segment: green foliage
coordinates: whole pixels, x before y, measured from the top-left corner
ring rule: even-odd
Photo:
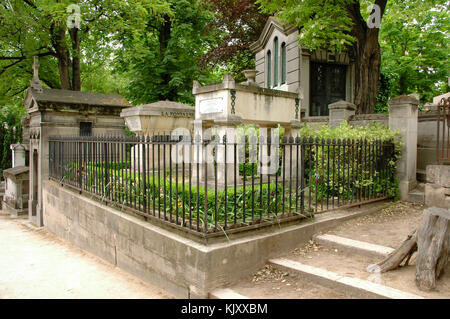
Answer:
[[[388,113],[388,100],[390,99],[391,89],[391,82],[390,78],[386,75],[382,73],[380,73],[378,92],[376,104],[374,109],[375,113]]]
[[[116,70],[130,79],[125,94],[134,104],[148,103],[160,100],[171,100],[189,104],[193,104],[192,86],[193,80],[208,81],[208,73],[199,66],[198,59],[206,53],[206,49],[212,40],[208,34],[206,28],[207,23],[212,19],[211,13],[202,7],[200,1],[194,0],[183,0],[175,1],[168,1],[171,9],[160,18],[149,13],[133,30],[118,33],[117,38],[122,47],[117,52],[115,63]]]
[[[450,74],[450,69],[448,61],[450,20],[448,14],[448,1],[443,0],[425,1],[405,0],[407,1],[389,1],[385,17],[383,19],[380,31],[380,43],[382,51],[382,73],[389,74],[392,83],[391,94],[393,96],[415,93],[419,93],[422,102],[431,101],[434,96],[446,93],[447,79]]]
[[[293,0],[258,0],[257,3],[260,3],[264,11],[268,13],[273,13],[284,22],[300,27],[299,40],[301,45],[312,50],[323,48],[330,48],[340,51],[346,47],[353,44],[355,40],[350,34],[353,23],[351,18],[348,13],[346,6],[353,3],[355,0],[321,1],[323,0],[305,0],[300,2]]]
[[[315,128],[306,126],[301,129],[301,136],[308,138],[318,139],[329,146],[321,148],[306,148],[305,158],[307,170],[305,174],[311,188],[317,195],[318,199],[329,198],[336,196],[346,199],[373,196],[383,191],[390,197],[397,199],[399,195],[398,181],[395,177],[396,165],[401,153],[402,146],[401,137],[398,132],[389,129],[381,124],[375,123],[364,127],[360,126],[353,127],[344,121],[338,127],[332,128],[326,125]],[[349,139],[357,146],[344,146]],[[380,152],[384,153],[380,158],[375,155]],[[385,148],[392,142],[392,147]],[[388,169],[383,169],[385,163]],[[329,143],[334,140],[334,144]]]
[[[206,190],[203,186],[199,186],[180,183],[181,175],[177,185],[173,171],[171,180],[168,173],[166,171],[166,177],[155,175],[146,176],[145,190],[143,174],[135,174],[121,170],[129,167],[129,163],[108,163],[110,169],[106,170],[104,161],[92,164],[84,164],[82,168],[82,186],[98,194],[103,194],[104,199],[114,199],[119,204],[134,207],[134,202],[142,211],[144,203],[151,211],[154,207],[160,210],[160,216],[172,216],[172,222],[178,216],[177,220],[180,225],[184,219],[186,225],[191,211],[192,222],[195,226],[198,218],[199,227],[204,230],[205,206],[205,195],[206,197],[207,221],[209,230],[217,223],[222,227],[226,217],[228,225],[235,222],[239,225],[248,225],[252,217],[260,221],[276,220],[284,212],[285,216],[302,215],[300,211],[295,209],[300,199],[297,192],[289,194],[289,187],[283,188],[282,183],[258,184],[252,189],[251,185],[237,187],[217,190],[210,188]],[[79,166],[75,163],[64,166],[63,182],[77,186],[79,181]],[[311,210],[306,206],[307,211]]]
[[[16,143],[21,142],[22,134],[21,123],[21,119],[24,114],[24,111],[22,107],[17,107],[13,105],[5,105],[0,110],[0,175],[1,179],[3,176],[2,171],[12,166],[11,159],[12,161],[12,156],[11,152],[10,145]]]

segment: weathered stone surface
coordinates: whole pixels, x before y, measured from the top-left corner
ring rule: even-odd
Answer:
[[[398,130],[402,137],[402,141],[404,144],[401,157],[397,165],[397,175],[399,179],[400,197],[403,200],[407,200],[409,192],[417,185],[416,176],[417,150],[418,122],[418,111],[417,106],[419,102],[416,98],[409,96],[400,96],[393,99],[389,100],[389,128],[393,130]]]
[[[430,183],[436,184],[440,186],[450,188],[450,165],[427,165],[426,171],[427,177],[427,182]]]
[[[267,259],[288,251],[296,247],[299,243],[310,239],[313,233],[350,218],[349,214],[335,214],[331,217],[325,218],[317,224],[305,223],[294,225],[281,229],[277,226],[245,237],[237,236],[226,242],[213,242],[206,245],[182,235],[176,230],[169,231],[165,229],[82,196],[52,181],[44,181],[44,209],[45,227],[56,235],[77,245],[81,248],[91,252],[146,281],[150,282],[166,289],[178,297],[207,298],[209,292],[247,276],[266,263]],[[78,220],[83,220],[84,226],[68,217],[73,215],[78,212]],[[100,209],[104,212],[102,217],[97,219]],[[76,203],[76,205],[64,205],[65,202]],[[86,225],[90,218],[92,225]],[[88,218],[88,212],[94,215]],[[360,214],[368,214],[367,210]],[[98,224],[103,223],[103,227]]]
[[[342,100],[337,102],[333,103],[328,106],[329,110],[329,124],[332,126],[338,126],[341,122],[346,121],[348,121],[351,117],[355,115],[356,110],[356,106],[352,103],[345,101]]]
[[[449,209],[450,207],[450,196],[449,189],[436,184],[427,183],[425,186],[425,205],[430,207],[434,206],[435,207],[445,208]]]

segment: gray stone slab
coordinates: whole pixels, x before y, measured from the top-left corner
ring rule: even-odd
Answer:
[[[350,293],[355,296],[359,297],[376,298],[399,299],[424,299],[423,297],[365,280],[343,276],[320,268],[314,267],[283,258],[269,260],[270,263],[276,267],[279,267],[285,270],[296,273],[316,283],[332,288],[339,289],[346,293]]]
[[[314,237],[317,242],[322,245],[337,248],[353,253],[371,257],[381,258],[385,257],[391,253],[394,249],[387,247],[351,239],[329,234],[323,234]]]

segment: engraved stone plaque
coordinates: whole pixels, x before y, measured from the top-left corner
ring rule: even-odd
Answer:
[[[212,98],[214,99],[209,99],[201,100],[199,104],[199,108],[200,114],[221,113],[223,112],[224,108],[224,103],[223,98]]]

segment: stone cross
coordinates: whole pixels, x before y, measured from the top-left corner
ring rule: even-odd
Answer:
[[[34,56],[33,59],[33,78],[30,84],[30,87],[34,89],[39,93],[42,93],[42,84],[39,78],[38,73],[39,68],[40,64],[39,65],[39,60],[38,56]]]
[[[39,80],[39,78],[38,74],[40,63],[39,65],[39,60],[38,56],[34,56],[33,59],[34,59],[33,64],[33,81],[38,80]]]

